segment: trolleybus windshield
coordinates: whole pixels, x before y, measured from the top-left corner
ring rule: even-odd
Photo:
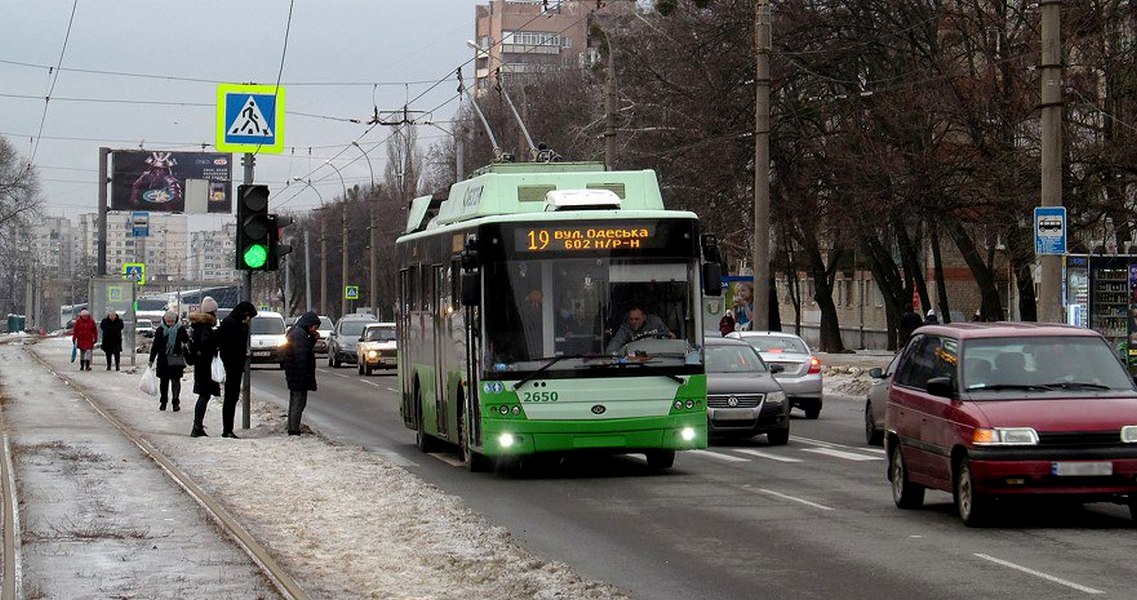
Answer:
[[[571,372],[567,376],[618,376],[627,372],[643,375],[642,370],[601,369],[630,361],[675,372],[701,368],[702,360],[693,314],[697,313],[695,299],[696,263],[664,258],[615,258],[607,256],[522,260],[508,260],[485,265],[485,288],[493,290],[494,301],[485,303],[485,355],[483,361],[488,377],[508,377],[542,368],[548,372]],[[637,330],[626,325],[630,311],[642,313],[644,323]],[[620,327],[628,327],[630,331],[620,336]],[[555,356],[564,358],[546,366]]]

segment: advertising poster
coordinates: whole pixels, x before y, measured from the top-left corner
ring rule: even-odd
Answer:
[[[752,326],[752,315],[754,306],[753,291],[753,276],[726,276],[723,278],[726,286],[723,291],[726,311],[724,316],[729,315],[733,322],[734,330],[739,331],[750,330]],[[722,329],[727,329],[725,324]]]
[[[143,150],[115,150],[113,154],[110,211],[185,212],[185,181],[192,179],[208,181],[207,204],[209,213],[228,213],[232,211],[231,187],[232,173],[232,156],[226,153],[147,151]]]
[[[1122,349],[1123,355],[1127,355],[1127,363],[1133,373],[1137,368],[1137,264],[1129,264],[1129,293],[1128,320],[1128,343],[1126,348]]]

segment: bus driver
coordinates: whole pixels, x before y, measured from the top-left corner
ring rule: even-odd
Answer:
[[[641,308],[635,307],[628,311],[626,318],[610,342],[607,349],[609,354],[615,354],[627,343],[648,337],[665,337],[674,338],[675,336],[658,316],[644,312]]]

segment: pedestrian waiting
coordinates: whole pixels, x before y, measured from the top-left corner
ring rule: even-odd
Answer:
[[[120,370],[120,358],[122,346],[124,323],[119,317],[115,310],[110,309],[99,325],[102,339],[101,347],[106,357],[106,370],[110,370],[112,366],[112,358],[115,371]]]
[[[313,312],[307,312],[299,318],[295,325],[288,332],[284,365],[289,392],[288,435],[301,435],[302,414],[306,406],[308,392],[317,390],[316,376],[315,343],[319,337],[320,318]]]
[[[190,341],[187,331],[180,325],[176,312],[170,311],[163,316],[162,324],[156,332],[150,351],[149,365],[156,367],[156,372],[160,382],[160,399],[159,410],[166,411],[168,400],[172,399],[172,410],[176,412],[180,411],[180,402],[181,380],[188,362],[186,359],[189,352],[188,346]]]
[[[88,309],[82,309],[73,327],[72,340],[79,352],[80,370],[90,371],[93,355],[93,350],[98,338],[98,328]]]

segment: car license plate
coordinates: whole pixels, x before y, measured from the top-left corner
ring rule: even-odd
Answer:
[[[1107,461],[1102,462],[1052,462],[1052,474],[1058,476],[1107,476],[1113,474],[1112,463]]]
[[[265,357],[270,356],[271,352],[267,351],[261,351],[257,352],[253,352],[253,356],[256,357]]]
[[[714,420],[754,420],[754,412],[750,409],[728,409],[716,409],[714,413]]]

